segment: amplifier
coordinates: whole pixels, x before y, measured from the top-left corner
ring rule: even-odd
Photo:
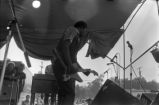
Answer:
[[[54,76],[53,75],[45,74],[36,74],[33,76],[32,83],[31,93],[49,93],[56,92],[58,87],[57,84],[57,82]]]

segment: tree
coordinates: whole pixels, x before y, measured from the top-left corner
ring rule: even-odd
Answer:
[[[76,98],[85,98],[89,97],[90,98],[94,98],[96,94],[97,94],[99,90],[102,85],[103,80],[104,76],[105,75],[101,75],[93,81],[92,82],[88,82],[88,85],[86,86],[82,86],[76,85]]]

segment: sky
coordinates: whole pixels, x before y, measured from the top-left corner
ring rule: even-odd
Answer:
[[[133,46],[133,54],[132,59],[134,60],[138,57],[145,51],[149,48],[157,41],[159,41],[159,19],[157,6],[155,0],[147,0],[146,2],[137,14],[126,31],[125,34],[126,41],[129,41]],[[106,58],[102,58],[92,59],[88,57],[87,58],[85,57],[88,45],[86,44],[79,52],[77,57],[80,64],[83,68],[90,68],[97,71],[100,75],[104,72],[109,69],[108,76],[109,78],[116,75],[113,67],[112,65],[108,65],[106,64],[110,62],[110,60]],[[155,61],[150,51],[152,50],[152,49],[149,51],[143,56],[133,64],[133,67],[139,77],[138,68],[140,67],[142,72],[142,76],[148,81],[154,80],[158,82],[159,82],[159,64],[155,62]],[[16,45],[14,41],[14,39],[13,38],[10,44],[8,56],[11,60],[21,61],[25,64],[26,64],[23,53]],[[31,62],[32,67],[28,68],[33,74],[37,73],[42,70],[43,74],[45,69],[46,65],[50,64],[50,61],[45,61],[39,60],[29,57]],[[122,37],[121,37],[112,50],[109,52],[108,56],[112,58],[116,53],[119,53],[120,57],[118,55],[118,62],[120,59],[120,65],[123,65],[123,42]],[[130,50],[127,45],[125,45],[126,51],[125,55],[126,59],[126,67],[130,62],[129,63],[130,55]],[[84,76],[85,75],[79,74],[83,77],[84,83],[89,82],[97,78],[92,75],[88,77]],[[5,49],[5,45],[0,51],[0,60],[2,60],[4,55]],[[129,67],[126,71],[126,77],[129,78],[130,69]],[[119,69],[120,73],[120,77],[123,78],[123,70]],[[125,24],[126,26],[128,22],[129,22],[132,16],[131,15]],[[105,73],[105,78],[107,78],[107,76]],[[135,77],[134,75],[133,73],[133,77]]]

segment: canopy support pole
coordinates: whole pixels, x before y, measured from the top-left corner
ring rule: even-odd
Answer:
[[[123,36],[123,83],[124,81],[123,86],[124,90],[125,88],[125,74],[126,76],[125,71],[126,71],[125,64],[125,52],[126,54],[125,45],[125,32],[124,30]],[[124,29],[124,25],[123,28]]]
[[[7,43],[4,56],[4,61],[3,68],[1,73],[0,84],[0,94],[1,96],[3,83],[5,72],[5,71],[7,63],[7,57],[8,53],[9,45],[12,35],[12,33],[11,28],[13,24],[15,24],[18,34],[19,39],[22,47],[22,49],[24,53],[25,59],[28,67],[31,67],[31,64],[29,59],[28,54],[25,47],[22,39],[22,35],[21,35],[18,22],[15,14],[14,5],[12,0],[9,0],[9,4],[11,11],[13,20],[12,18],[11,23],[9,20],[9,26],[6,28],[9,28],[9,35],[7,37],[7,41],[8,39]]]
[[[1,96],[2,90],[3,83],[5,72],[5,71],[7,64],[7,58],[8,54],[9,46],[12,36],[12,32],[13,31],[9,30],[9,33],[7,37],[7,41],[5,50],[4,59],[3,68],[2,69],[0,81],[0,94]]]
[[[22,48],[22,49],[24,53],[25,59],[28,67],[31,67],[31,64],[29,59],[28,54],[24,45],[22,37],[19,26],[15,13],[14,6],[14,4],[12,0],[9,0],[9,3],[12,14],[13,18],[14,21],[15,19],[16,30],[17,28],[18,35]]]

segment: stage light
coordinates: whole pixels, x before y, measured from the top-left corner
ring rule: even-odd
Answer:
[[[32,2],[32,6],[35,8],[39,8],[41,6],[41,2],[39,0],[35,0]]]

